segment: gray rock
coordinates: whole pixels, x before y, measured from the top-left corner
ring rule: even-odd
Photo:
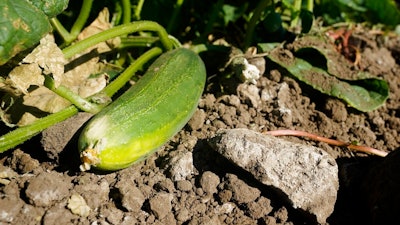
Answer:
[[[40,174],[35,178],[30,180],[25,191],[26,196],[29,200],[29,202],[36,206],[40,206],[44,207],[52,205],[54,202],[59,201],[65,198],[69,195],[69,190],[72,186],[69,180],[67,180],[57,172],[48,172],[50,173],[45,172]]]
[[[334,159],[323,150],[315,147],[294,143],[246,129],[232,129],[218,131],[215,137],[209,140],[210,145],[219,153],[231,161],[249,172],[257,179],[264,184],[271,186],[281,191],[294,208],[299,208],[315,216],[319,223],[325,223],[327,219],[333,211],[336,200],[339,183],[338,180],[338,168]]]
[[[169,170],[170,176],[173,181],[185,180],[186,179],[196,173],[196,170],[193,164],[193,157],[191,152],[181,152],[183,153],[179,153],[169,160],[170,167]]]

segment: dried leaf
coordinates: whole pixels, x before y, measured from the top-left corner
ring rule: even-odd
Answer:
[[[20,95],[20,93],[27,94],[28,92],[28,88],[32,85],[43,85],[44,79],[43,75],[42,74],[42,70],[35,64],[23,64],[21,65],[16,67],[10,72],[8,77],[5,82],[5,85],[8,85],[15,89],[15,95]],[[14,89],[9,89],[12,90]]]
[[[43,70],[43,75],[52,75],[54,79],[57,87],[61,82],[62,76],[64,72],[64,66],[66,63],[64,56],[60,48],[56,44],[53,36],[49,34],[42,38],[39,46],[34,49],[31,53],[22,60],[23,63],[28,63],[36,65]]]
[[[106,86],[108,78],[106,74],[93,77],[91,75],[101,73],[105,67],[104,63],[100,62],[97,54],[95,55],[88,54],[83,57],[90,57],[80,61],[73,60],[74,63],[67,64],[71,69],[66,73],[64,73],[64,65],[67,63],[61,51],[56,45],[52,36],[49,35],[41,40],[40,45],[36,48],[23,60],[21,64],[13,69],[5,80],[0,82],[0,89],[9,93],[3,96],[0,103],[2,107],[0,110],[1,119],[9,126],[22,126],[30,124],[37,119],[50,113],[54,113],[59,111],[70,105],[68,101],[49,90],[43,86],[44,79],[44,75],[52,75],[56,82],[56,85],[62,85],[67,87],[83,97],[88,97],[100,91]]]

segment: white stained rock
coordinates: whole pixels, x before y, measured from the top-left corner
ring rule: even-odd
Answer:
[[[81,196],[78,194],[73,194],[68,201],[68,205],[67,206],[71,211],[73,214],[78,215],[83,217],[87,217],[88,216],[90,212],[90,208],[86,203],[85,199]]]
[[[315,216],[319,224],[324,224],[333,211],[337,196],[337,192],[339,187],[338,174],[338,167],[334,159],[323,150],[317,147],[293,143],[285,140],[246,129],[231,129],[229,130],[220,130],[214,137],[209,140],[210,145],[218,152],[232,162],[246,170],[262,183],[280,190],[287,198],[294,208],[299,208],[308,213]]]

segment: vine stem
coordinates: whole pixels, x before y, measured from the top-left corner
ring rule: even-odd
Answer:
[[[63,49],[62,51],[66,59],[70,58],[76,54],[82,52],[86,49],[99,43],[119,36],[124,35],[135,32],[144,31],[152,31],[157,32],[161,42],[166,50],[172,50],[173,46],[170,40],[166,31],[162,26],[155,22],[151,21],[138,21],[127,24],[123,24],[101,32],[91,36],[74,44]]]
[[[104,88],[103,92],[109,97],[111,97],[124,85],[125,85],[132,76],[134,74],[147,62],[151,60],[153,58],[161,54],[162,53],[162,49],[158,47],[153,47],[153,48],[147,51],[139,57],[118,76],[117,78]]]
[[[259,1],[259,2],[253,13],[253,14],[248,24],[247,31],[246,29],[246,34],[244,42],[244,49],[247,49],[251,44],[253,37],[255,28],[265,9],[265,8],[271,4],[273,4],[273,1],[269,0],[261,0],[263,1]]]
[[[263,134],[265,134],[275,136],[291,136],[306,137],[313,140],[318,141],[324,142],[329,144],[341,147],[346,147],[350,149],[366,153],[368,153],[376,155],[383,157],[385,157],[388,153],[371,147],[365,146],[356,145],[349,143],[332,139],[327,138],[314,134],[303,131],[291,130],[275,130],[273,131],[264,131]]]
[[[10,149],[28,140],[42,131],[48,127],[49,127],[68,118],[69,118],[78,113],[78,109],[74,106],[70,106],[58,112],[37,120],[33,123],[29,125],[21,127],[9,132],[6,134],[0,137],[0,153],[2,153],[9,149]]]
[[[83,0],[82,6],[78,16],[73,25],[70,32],[69,33],[56,17],[50,19],[50,21],[53,27],[60,35],[63,39],[64,41],[63,45],[67,45],[74,41],[77,37],[84,26],[90,14],[90,13],[92,6],[93,0]]]
[[[58,95],[66,99],[76,106],[78,108],[83,111],[95,114],[95,113],[99,112],[102,108],[102,106],[89,102],[89,101],[75,93],[68,88],[62,85],[57,86],[56,88],[55,82],[53,78],[49,76],[45,76],[45,80],[44,85],[49,89]]]

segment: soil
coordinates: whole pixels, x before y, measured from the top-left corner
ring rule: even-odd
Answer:
[[[145,160],[126,169],[110,173],[102,173],[94,171],[80,172],[78,156],[76,149],[76,134],[68,144],[57,142],[58,138],[70,137],[77,130],[61,127],[34,138],[17,149],[3,153],[0,157],[0,224],[185,224],[189,225],[202,224],[269,224],[317,224],[315,219],[308,217],[285,201],[271,189],[209,147],[208,141],[219,129],[244,128],[260,132],[265,130],[290,129],[302,130],[326,137],[369,146],[389,152],[385,158],[350,151],[344,148],[295,137],[278,137],[292,142],[320,147],[335,159],[339,169],[339,190],[333,212],[327,220],[327,224],[385,224],[399,222],[398,213],[400,209],[399,151],[400,113],[400,40],[396,37],[385,36],[367,31],[353,32],[352,41],[357,44],[361,57],[358,65],[353,68],[367,71],[389,82],[390,95],[385,105],[371,112],[363,113],[349,107],[340,100],[324,95],[293,79],[271,62],[267,61],[264,75],[254,84],[246,84],[235,78],[225,78],[208,64],[208,83],[195,114],[186,126],[156,153]],[[53,144],[64,147],[61,152],[42,140],[53,136]],[[65,130],[71,130],[71,135],[59,134]],[[76,123],[69,121],[62,126]]]

